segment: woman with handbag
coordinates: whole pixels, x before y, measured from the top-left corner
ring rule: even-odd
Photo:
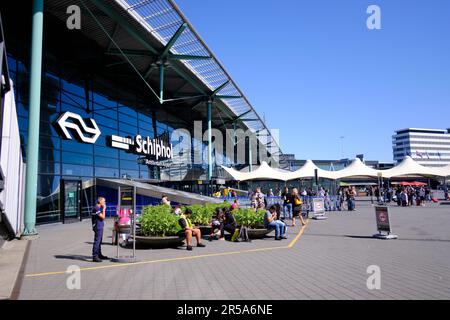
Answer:
[[[293,211],[292,226],[295,227],[296,225],[296,218],[299,218],[302,224],[303,227],[306,223],[305,223],[301,214],[302,209],[302,205],[303,203],[300,196],[299,195],[298,190],[297,188],[293,188],[292,192],[293,206]]]

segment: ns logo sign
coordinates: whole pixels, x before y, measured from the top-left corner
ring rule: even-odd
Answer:
[[[94,119],[83,119],[80,115],[70,112],[65,112],[55,121],[55,126],[60,135],[66,139],[70,140],[74,137],[78,141],[90,144],[94,144],[97,140],[101,134],[101,132],[97,124]],[[74,136],[72,138],[71,132]]]

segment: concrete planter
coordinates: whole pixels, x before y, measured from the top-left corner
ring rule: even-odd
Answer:
[[[265,237],[273,231],[274,230],[262,229],[248,229],[248,235],[250,239],[261,239]]]
[[[143,247],[156,248],[166,248],[181,246],[184,240],[184,237],[178,236],[153,237],[138,236],[136,236],[136,244]]]

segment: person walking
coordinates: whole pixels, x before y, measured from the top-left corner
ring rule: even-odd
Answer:
[[[92,252],[93,262],[103,262],[101,261],[109,259],[108,257],[103,255],[101,248],[103,235],[104,225],[104,221],[106,217],[106,199],[103,197],[99,197],[96,204],[93,209],[91,217],[92,221],[92,228],[94,232],[94,240]]]
[[[281,196],[283,200],[283,216],[285,220],[287,218],[292,219],[293,214],[292,213],[293,209],[293,205],[292,196],[289,192],[289,191],[288,187],[285,187],[284,191]]]
[[[295,227],[296,225],[296,218],[299,218],[303,226],[306,224],[302,216],[302,205],[303,203],[299,195],[298,190],[297,188],[293,188],[292,193],[293,209],[292,226]]]

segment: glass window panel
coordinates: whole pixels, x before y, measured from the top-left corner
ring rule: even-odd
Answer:
[[[93,166],[86,166],[71,164],[67,164],[63,163],[62,166],[62,173],[63,175],[72,176],[93,176]]]
[[[50,161],[61,162],[61,151],[53,149],[41,148],[39,148],[39,160],[46,161]]]
[[[39,146],[42,147],[54,149],[60,149],[60,143],[61,139],[59,137],[43,135],[40,135],[39,142]]]
[[[139,166],[136,160],[135,161],[131,161],[123,160],[121,158],[120,163],[120,168],[123,169],[139,170]]]
[[[93,165],[93,158],[92,154],[82,154],[71,152],[63,151],[62,154],[62,161],[65,163],[75,164],[88,165]]]
[[[61,102],[77,106],[78,108],[85,109],[86,107],[86,98],[84,95],[84,90],[82,96],[80,96],[72,94],[69,92],[62,90],[61,93]]]
[[[125,151],[120,150],[122,151],[119,151],[120,155],[120,159],[130,160],[131,161],[135,161],[136,163],[138,156],[132,153],[129,153]]]
[[[62,89],[67,92],[70,93],[74,94],[80,97],[84,97],[85,96],[85,92],[84,87],[69,82],[63,79],[61,79],[62,81],[61,80]]]
[[[119,156],[119,151],[116,149],[110,147],[96,146],[95,145],[94,153],[95,151],[95,156],[103,156],[117,159]]]
[[[122,178],[132,178],[139,179],[139,171],[125,169],[121,169],[120,173]]]
[[[43,161],[39,161],[38,170],[39,173],[42,174],[59,174],[60,172],[60,163],[58,162]]]
[[[28,119],[27,117],[19,116],[18,115],[19,129],[20,130],[26,132],[28,129]]]
[[[119,168],[119,160],[117,159],[103,157],[97,156],[95,158],[95,165],[97,166],[115,168]]]
[[[128,116],[121,113],[119,113],[119,119],[120,123],[122,123],[134,126],[135,128],[138,124],[138,122],[136,118],[133,118]]]
[[[124,106],[120,104],[119,105],[119,111],[121,114],[126,115],[132,118],[137,119],[137,117],[138,113],[132,108],[128,106]]]
[[[119,171],[118,169],[108,168],[99,167],[95,167],[95,173],[96,177],[114,178],[118,178],[119,176]]]
[[[98,113],[94,113],[94,115],[93,117],[98,125],[100,126],[98,127],[105,127],[103,126],[117,130],[118,124],[117,125],[117,120],[112,119],[108,117],[102,116],[104,115],[99,115]]]
[[[38,175],[37,196],[37,211],[36,222],[39,223],[57,222],[60,220],[59,201],[59,195],[60,175]]]
[[[61,107],[61,111],[63,112],[70,111],[74,113],[78,114],[84,118],[92,118],[92,113],[90,113],[86,112],[86,110],[84,106],[75,105],[71,102],[67,102],[63,100]]]
[[[42,135],[46,135],[56,137],[60,137],[59,133],[56,130],[54,124],[56,122],[52,122],[40,121],[40,132]]]
[[[91,144],[87,144],[81,143],[75,140],[65,140],[61,139],[62,143],[62,149],[66,151],[74,152],[83,153],[91,155],[93,154],[93,145]]]
[[[40,116],[40,120],[49,123],[55,123],[58,118],[60,114],[56,109],[52,110],[44,109],[46,108],[41,108]]]
[[[135,122],[128,123],[126,122],[120,122],[119,125],[119,130],[133,134],[133,135],[136,134],[137,128],[137,123]]]

